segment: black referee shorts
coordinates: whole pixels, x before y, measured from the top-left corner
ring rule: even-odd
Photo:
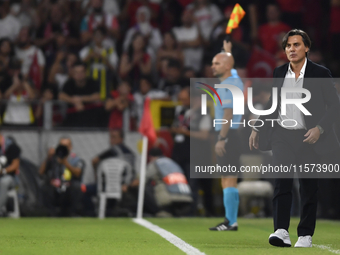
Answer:
[[[235,170],[237,171],[223,171],[221,175],[224,176],[230,175],[235,176],[237,176],[240,168],[241,145],[241,140],[238,131],[233,129],[229,129],[226,140],[225,145],[225,149],[226,153],[221,157],[216,154],[216,160],[218,165],[222,167],[225,166],[224,170],[225,169],[230,169]],[[216,141],[218,141],[217,136],[219,135],[220,131],[216,131]]]

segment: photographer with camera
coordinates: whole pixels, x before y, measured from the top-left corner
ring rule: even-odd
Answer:
[[[43,187],[44,203],[48,209],[51,216],[73,216],[78,214],[81,200],[81,178],[85,167],[85,163],[83,159],[79,158],[76,154],[72,152],[72,142],[70,138],[66,137],[60,138],[58,146],[55,149],[50,147],[47,158],[42,164],[39,169],[39,174],[45,178],[45,183]],[[60,207],[60,211],[58,211],[58,207]]]
[[[0,134],[0,217],[2,214],[2,208],[6,205],[7,199],[7,191],[14,186],[14,178],[15,174],[17,174],[19,170],[21,149],[19,147],[16,143],[14,138],[10,137],[5,137]]]

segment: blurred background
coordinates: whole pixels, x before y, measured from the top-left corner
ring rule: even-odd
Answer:
[[[15,0],[8,1],[0,0],[0,109],[2,133],[2,153],[6,155],[5,150],[6,140],[20,148],[20,170],[11,176],[16,195],[7,197],[4,207],[0,202],[0,214],[5,216],[16,210],[16,198],[22,216],[95,216],[99,213],[98,180],[104,181],[99,185],[108,187],[110,183],[98,177],[105,160],[119,157],[130,164],[131,168],[114,170],[119,172],[119,196],[108,201],[105,212],[107,216],[133,216],[136,210],[141,144],[138,128],[142,117],[145,97],[151,98],[151,109],[152,119],[158,135],[157,146],[162,151],[153,151],[149,158],[164,156],[178,164],[188,181],[190,188],[190,199],[166,203],[164,197],[157,197],[154,182],[161,181],[156,172],[148,180],[146,198],[145,213],[152,216],[223,216],[220,182],[212,179],[191,180],[186,165],[191,162],[187,152],[190,135],[190,122],[183,119],[190,106],[190,92],[188,88],[191,78],[213,78],[210,66],[213,56],[221,51],[227,25],[233,6],[238,2],[246,13],[238,28],[233,30],[231,38],[235,67],[245,86],[254,88],[254,105],[264,106],[270,95],[270,87],[259,84],[254,84],[250,78],[271,78],[275,67],[286,63],[287,59],[281,45],[281,40],[285,33],[294,28],[304,29],[313,41],[309,59],[330,69],[334,77],[340,77],[340,0],[251,0],[247,1],[211,0]],[[256,176],[243,176],[242,181],[260,181],[256,189],[264,189],[255,196],[250,196],[249,190],[244,190],[241,214],[250,217],[271,216],[271,182]],[[340,218],[339,180],[320,180],[320,195],[319,218]],[[271,155],[248,151],[247,142],[250,130],[245,128],[238,130],[242,134],[243,156],[240,163],[251,165],[270,162]],[[65,157],[58,156],[58,145],[66,146],[69,165],[60,159]],[[299,186],[296,182],[294,204],[292,214],[299,215],[297,190]],[[206,146],[213,146],[213,140],[207,135]],[[340,97],[340,86],[337,82],[337,90]],[[65,168],[69,170],[71,177],[64,172]],[[191,205],[186,208],[182,205],[186,203]],[[60,164],[62,170],[56,170]]]

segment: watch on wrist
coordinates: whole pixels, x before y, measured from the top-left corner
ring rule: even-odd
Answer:
[[[222,137],[221,135],[218,135],[218,141],[226,140],[226,137]]]
[[[321,135],[322,134],[324,133],[324,130],[320,125],[316,125],[316,126],[319,130]]]

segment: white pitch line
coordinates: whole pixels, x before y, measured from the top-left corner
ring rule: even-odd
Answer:
[[[134,218],[133,221],[138,224],[158,234],[165,239],[177,247],[184,252],[189,255],[204,255],[206,254],[202,252],[197,249],[184,241],[170,232],[156,225],[155,225],[148,221],[143,219],[138,219]]]
[[[329,246],[323,245],[319,245],[313,244],[313,246],[321,249],[326,250],[332,253],[336,254],[340,254],[340,250],[335,250],[333,249]]]

